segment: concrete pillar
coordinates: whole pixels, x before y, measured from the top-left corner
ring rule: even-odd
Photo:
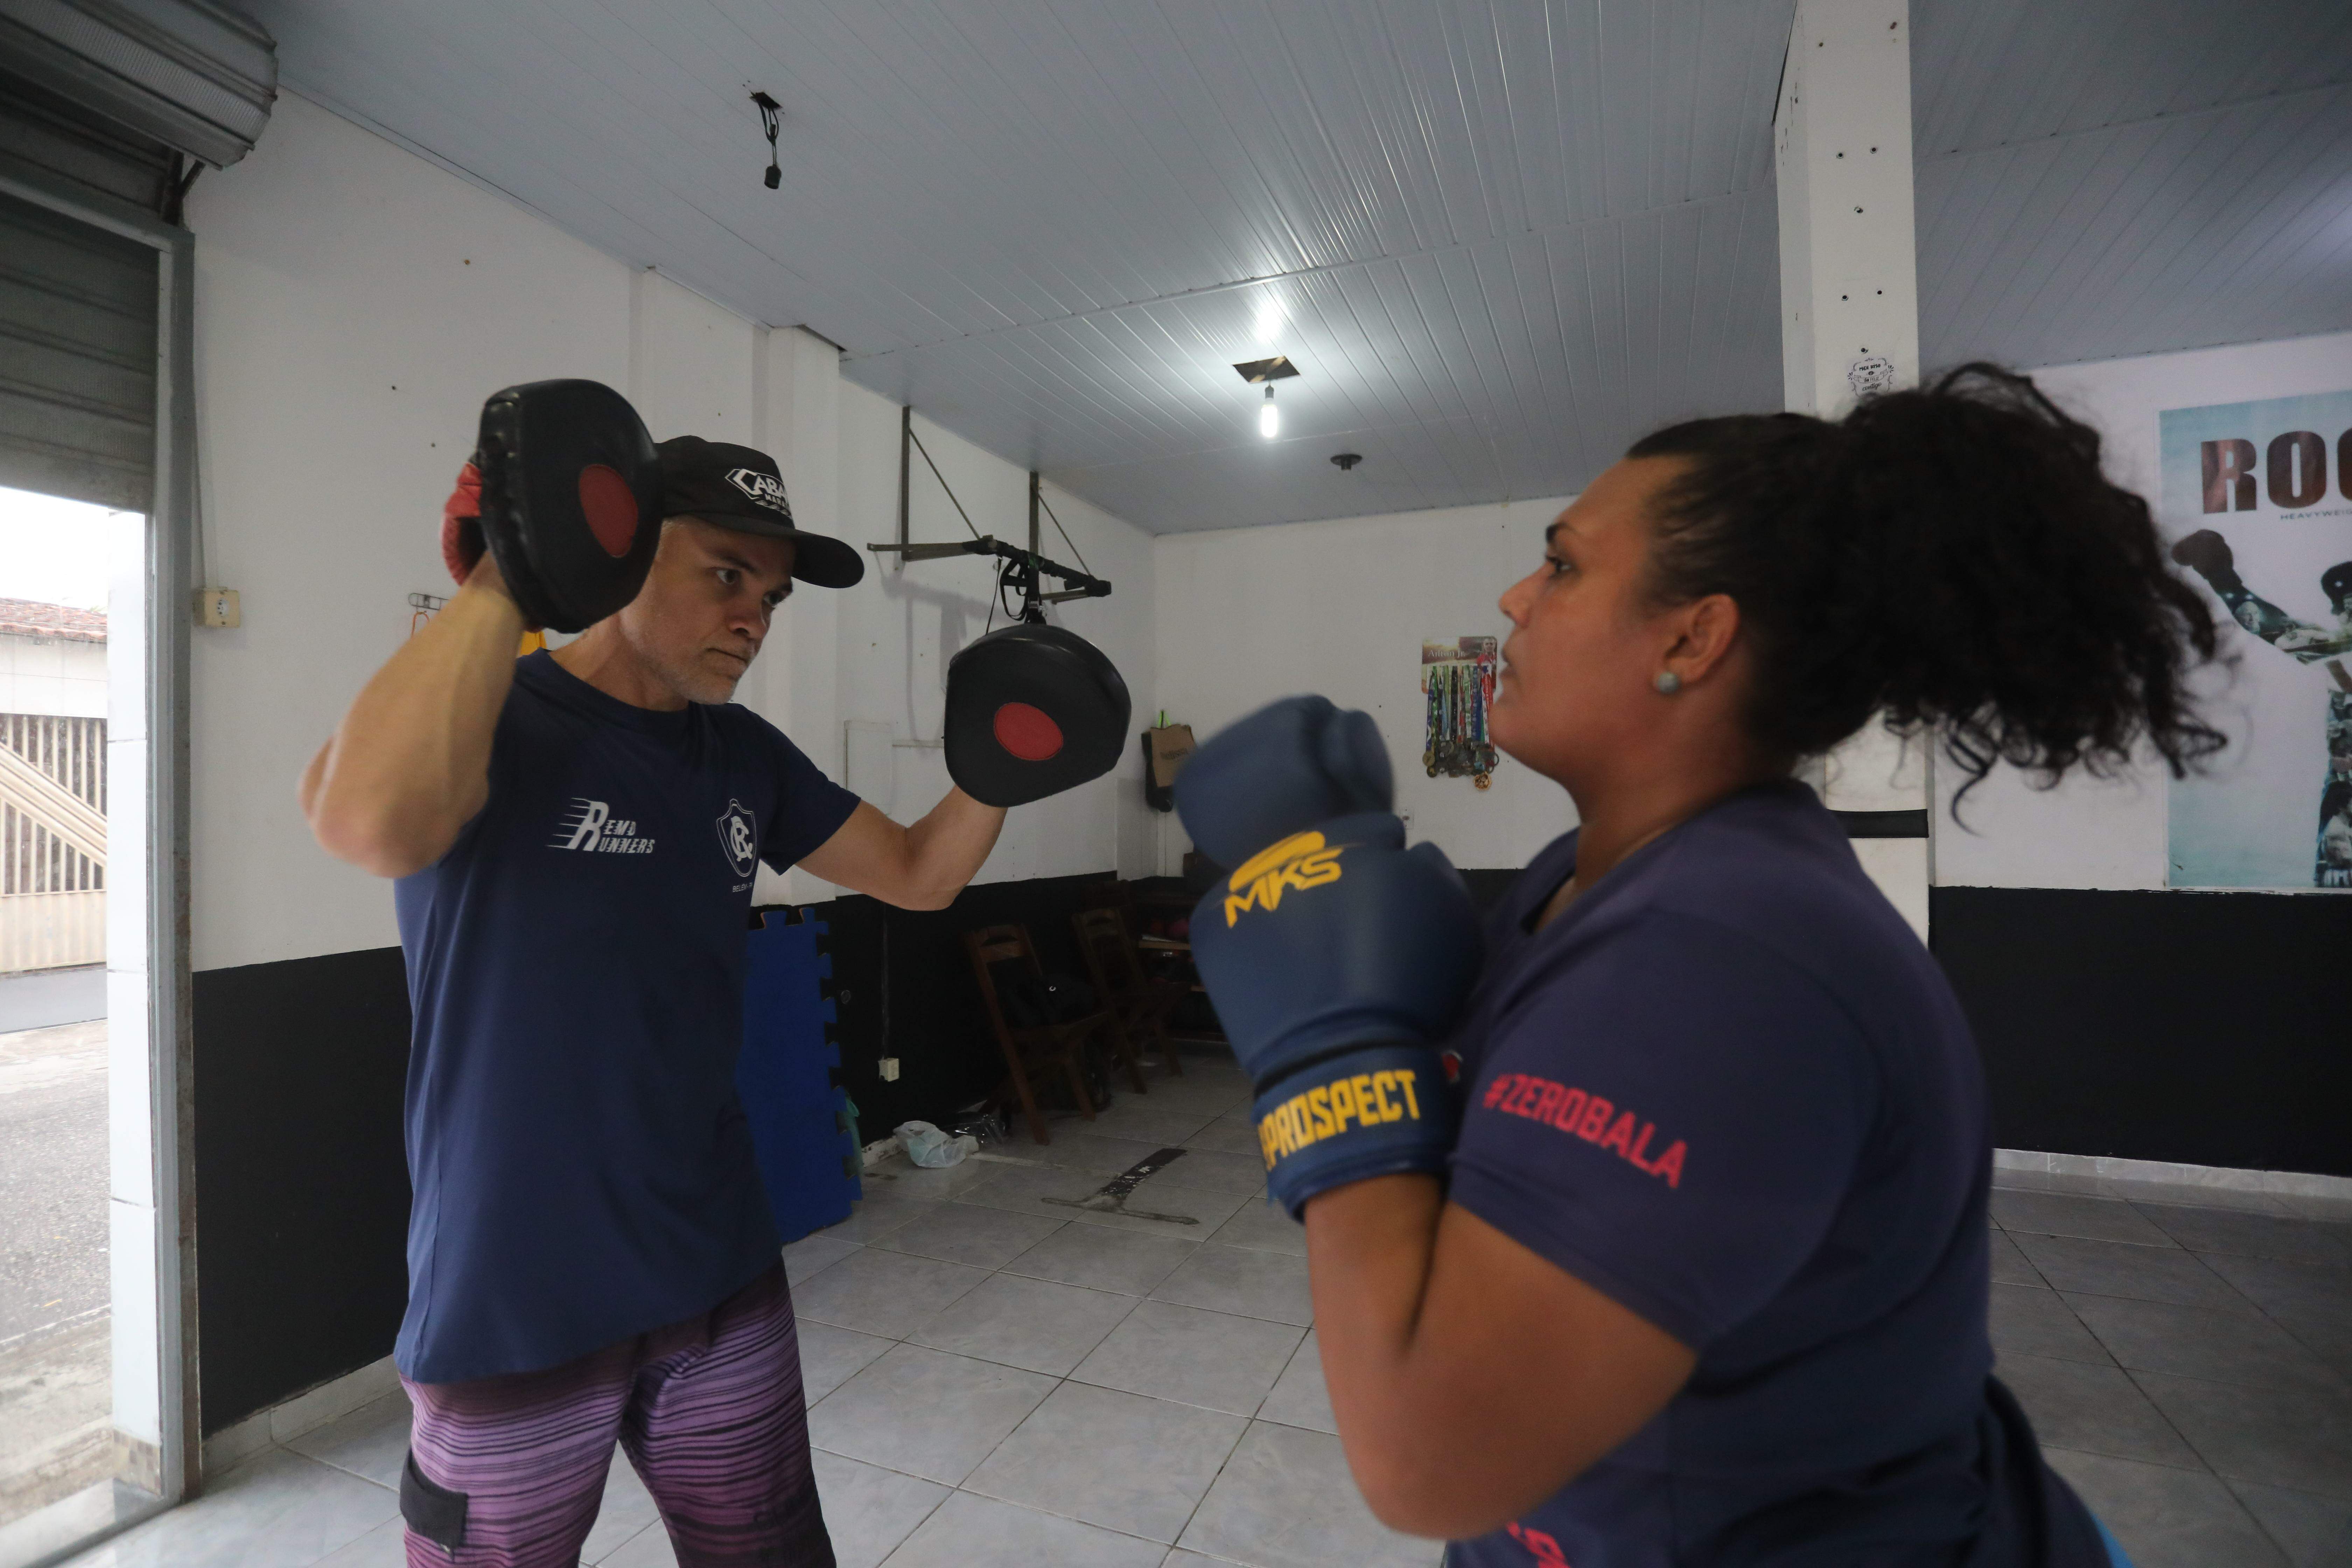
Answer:
[[[1791,411],[1839,417],[1864,394],[1914,385],[1919,374],[1907,0],[1798,0],[1775,121],[1780,226],[1785,405]],[[1832,808],[1858,812],[1927,809],[1931,758],[1921,742],[1906,748],[1874,723],[1822,762],[1815,781]],[[1854,841],[1864,866],[1925,940],[1933,839],[1866,838]]]

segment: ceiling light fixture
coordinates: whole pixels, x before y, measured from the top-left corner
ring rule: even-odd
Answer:
[[[761,118],[764,134],[771,150],[771,158],[764,175],[764,183],[768,189],[778,189],[781,179],[781,172],[777,160],[777,144],[780,130],[781,104],[764,90],[754,89],[750,94],[751,100],[758,106]]]
[[[1265,386],[1265,399],[1260,407],[1258,425],[1260,436],[1268,440],[1276,438],[1280,431],[1280,415],[1274,402],[1273,382],[1298,375],[1299,372],[1286,356],[1277,355],[1263,360],[1236,363],[1234,367],[1245,382]]]

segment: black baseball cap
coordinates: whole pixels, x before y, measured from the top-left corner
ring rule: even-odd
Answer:
[[[692,516],[730,530],[793,541],[796,546],[793,579],[825,587],[845,588],[861,582],[866,567],[862,555],[845,542],[797,530],[777,465],[768,455],[749,447],[683,435],[656,444],[664,482],[663,516]]]

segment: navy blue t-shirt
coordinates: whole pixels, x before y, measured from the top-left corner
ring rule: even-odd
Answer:
[[[733,704],[650,711],[603,694],[541,653],[521,659],[495,733],[488,803],[438,863],[397,881],[395,899],[415,1017],[404,1125],[414,1194],[408,1247],[410,1297],[394,1358],[410,1379],[432,1384],[544,1368],[709,1308],[775,1262],[779,1247],[732,1079],[740,1037],[750,897],[758,859],[782,868],[823,845],[854,811],[857,798],[828,781],[774,726]]]
[[[1450,1198],[1676,1338],[1698,1356],[1688,1384],[1651,1424],[1507,1529],[1451,1549],[1460,1568],[1568,1563],[1578,1568],[1659,1568],[1671,1564],[1949,1563],[1987,1515],[1987,1333],[1989,1130],[1980,1065],[1964,1016],[1934,960],[1861,869],[1839,824],[1803,785],[1792,782],[1742,792],[1637,850],[1538,932],[1527,928],[1575,868],[1574,833],[1545,849],[1491,916],[1487,963],[1456,1037],[1465,1106]]]

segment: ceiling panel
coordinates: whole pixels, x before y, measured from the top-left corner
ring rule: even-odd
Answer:
[[[2272,0],[2232,5],[2200,0],[1930,0],[1916,8],[1914,80],[1923,361],[1932,365],[1978,357],[2042,365],[2315,333],[2352,327],[2352,6],[2336,0]]]
[[[844,346],[848,375],[1154,531],[1212,527],[1573,491],[1640,433],[1671,417],[1774,405],[1780,392],[1770,121],[1793,0],[257,0],[291,84],[540,210],[573,233],[767,322],[802,322]],[[1981,355],[2042,363],[2351,326],[2352,10],[2339,0],[1914,0],[1923,347],[1930,363]],[[1285,438],[1255,437],[1255,395],[1229,366],[1278,350],[1304,373],[1278,388]],[[782,188],[768,192],[751,86],[782,100]],[[1327,460],[1343,447],[1367,459],[1343,477]]]
[[[2024,363],[2053,363],[2299,335],[2352,327],[2352,86],[2055,138],[1922,163],[1918,181],[1923,359],[1933,364],[1978,356]]]
[[[1915,154],[1921,160],[2277,97],[2344,81],[2352,53],[2352,8],[2336,0],[1920,0],[1913,5]]]

